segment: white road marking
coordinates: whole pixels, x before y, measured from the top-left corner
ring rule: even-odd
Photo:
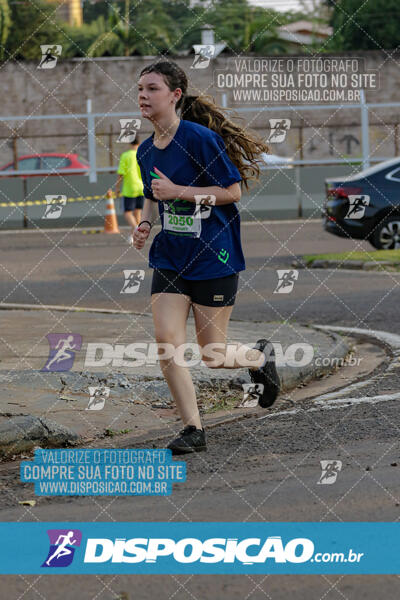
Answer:
[[[354,397],[345,397],[345,394],[355,390],[360,389],[376,381],[376,376],[365,381],[357,382],[339,390],[319,396],[313,399],[313,403],[319,405],[303,411],[304,412],[312,412],[320,410],[331,410],[364,403],[371,404],[388,401],[400,400],[400,392],[389,394],[385,394],[374,396],[366,396],[358,398]],[[387,370],[391,370],[399,367],[400,345],[400,336],[389,332],[378,330],[334,326],[314,325],[314,328],[327,331],[340,332],[350,334],[361,334],[369,336],[384,342],[390,347],[395,357],[388,366]],[[292,409],[290,410],[273,413],[257,418],[260,420],[277,416],[295,414],[301,411],[301,409]]]
[[[346,387],[314,398],[314,401],[321,400],[326,400],[339,397],[356,389],[359,389],[365,387],[374,381],[374,379],[369,379],[363,381],[352,384]]]
[[[284,415],[290,415],[302,412],[307,413],[322,410],[328,410],[339,409],[358,404],[375,404],[381,402],[396,400],[400,400],[400,392],[393,394],[389,394],[370,397],[352,398],[339,398],[328,400],[319,400],[315,402],[320,406],[310,408],[305,410],[299,409],[295,409],[273,413],[260,417],[256,420],[265,420],[263,419]]]
[[[375,403],[385,401],[395,400],[400,399],[400,392],[392,394],[386,394],[375,396],[368,397],[368,396],[357,398],[347,398],[345,397],[326,400],[321,399],[315,400],[315,403],[321,405],[323,409],[326,406],[331,406],[338,407],[343,406],[348,404],[371,403]]]
[[[291,409],[293,410],[284,411],[280,411],[275,413],[271,413],[258,418],[257,420],[261,420],[272,417],[283,415],[287,415],[296,414],[302,411],[300,410],[302,409]]]

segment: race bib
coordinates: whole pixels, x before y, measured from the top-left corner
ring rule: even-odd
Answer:
[[[170,234],[197,238],[200,237],[201,229],[201,218],[191,215],[178,215],[164,210],[164,229]]]

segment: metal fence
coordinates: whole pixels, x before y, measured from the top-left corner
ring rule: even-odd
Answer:
[[[61,134],[66,137],[81,136],[85,135],[90,166],[89,173],[89,182],[96,183],[98,172],[114,172],[117,167],[112,164],[113,150],[113,144],[115,133],[111,125],[109,132],[96,132],[96,119],[112,118],[112,119],[141,117],[141,113],[137,111],[133,112],[98,113],[92,112],[92,99],[87,99],[86,113],[22,116],[0,116],[0,122],[10,122],[56,120],[77,120],[82,119],[86,125],[86,130],[84,134]],[[360,90],[360,104],[352,104],[294,105],[235,108],[235,112],[249,114],[256,112],[260,114],[285,113],[295,113],[349,109],[357,110],[360,116],[359,120],[361,127],[361,158],[326,158],[315,160],[302,158],[302,128],[298,127],[299,134],[298,149],[299,158],[292,161],[292,165],[300,165],[353,164],[360,161],[364,169],[373,162],[379,162],[393,157],[381,156],[371,158],[370,154],[369,123],[369,111],[373,109],[392,108],[396,109],[400,108],[400,103],[366,103],[364,91]],[[109,167],[97,167],[96,138],[104,136],[108,141]],[[16,174],[23,175],[41,174],[46,175],[55,171],[29,171],[14,170],[6,172],[10,175]],[[394,156],[398,154],[398,137],[399,123],[390,123],[395,132]],[[17,157],[18,136],[12,135],[8,138],[12,140],[13,146],[14,164]],[[41,135],[27,137],[46,137]],[[54,137],[51,133],[48,137]],[[78,168],[73,171],[79,172]],[[82,174],[86,171],[82,169]]]
[[[285,106],[249,107],[234,109],[238,113],[245,113],[249,115],[253,112],[269,115],[273,113],[284,114],[333,110],[350,109],[358,112],[361,131],[361,156],[357,158],[340,157],[336,158],[304,159],[302,152],[302,132],[299,128],[298,157],[290,161],[291,173],[283,173],[285,165],[266,165],[263,170],[277,169],[282,171],[283,177],[275,177],[275,183],[279,178],[282,182],[291,179],[291,202],[297,216],[304,216],[304,198],[315,195],[314,182],[308,185],[307,178],[314,177],[308,167],[325,167],[316,170],[319,186],[323,180],[324,172],[326,177],[333,174],[331,169],[335,165],[344,165],[346,173],[355,172],[361,167],[366,169],[373,162],[381,162],[394,156],[375,156],[371,159],[370,150],[370,110],[387,108],[396,109],[400,108],[400,103],[366,103],[364,94],[362,91],[360,104],[289,105]],[[92,112],[92,100],[87,100],[86,113],[75,114],[35,115],[29,117],[19,116],[0,116],[0,122],[15,122],[51,120],[78,120],[84,127],[84,133],[75,135],[84,136],[88,152],[89,170],[73,168],[73,172],[88,175],[88,177],[74,176],[73,192],[67,194],[71,196],[87,200],[98,200],[102,197],[100,189],[102,185],[110,184],[112,180],[105,175],[115,173],[117,166],[113,165],[115,133],[113,129],[107,132],[96,132],[96,121],[103,122],[105,118],[117,119],[122,118],[140,118],[140,112],[102,113]],[[0,202],[2,207],[22,205],[24,217],[23,222],[27,227],[27,207],[43,203],[41,199],[32,197],[40,193],[49,186],[38,184],[41,177],[34,178],[36,185],[32,185],[32,179],[24,175],[42,175],[44,184],[49,175],[58,175],[63,178],[70,173],[67,169],[53,170],[22,170],[15,169],[7,171],[7,176],[0,176]],[[106,136],[108,143],[109,167],[97,167],[97,157],[96,140],[100,135]],[[14,163],[16,162],[18,149],[16,136],[13,142]],[[397,140],[398,124],[394,124]],[[289,196],[287,192],[284,200],[287,204]],[[20,176],[8,179],[9,175]],[[398,150],[395,143],[395,156]],[[20,202],[14,202],[16,197]],[[267,179],[263,177],[264,184]],[[279,188],[275,192],[279,194]],[[54,181],[53,177],[48,178]]]

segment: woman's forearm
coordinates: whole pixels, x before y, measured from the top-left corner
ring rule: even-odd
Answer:
[[[192,186],[176,186],[176,197],[180,199],[196,203],[195,195],[213,195],[216,199],[215,205],[222,205],[240,201],[241,195],[241,191],[239,183],[235,183],[227,188],[223,188],[218,186],[198,187]]]
[[[153,225],[157,219],[159,215],[158,210],[158,202],[153,202],[150,198],[145,198],[144,205],[142,210],[141,221],[147,220]]]

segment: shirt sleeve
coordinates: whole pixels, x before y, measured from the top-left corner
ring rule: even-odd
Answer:
[[[154,197],[150,187],[151,183],[148,180],[146,176],[146,172],[142,165],[140,158],[136,154],[136,159],[139,166],[139,168],[143,185],[143,194],[145,198],[149,198],[151,200],[155,202],[159,202]]]
[[[235,183],[241,181],[241,176],[239,171],[228,156],[223,138],[213,131],[211,134],[200,138],[200,143],[195,151],[194,156],[200,165],[202,171],[201,180],[205,186],[217,186],[226,188]]]

